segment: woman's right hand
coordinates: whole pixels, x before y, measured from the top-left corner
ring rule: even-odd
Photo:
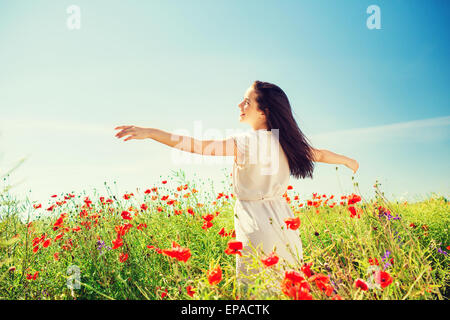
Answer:
[[[129,126],[119,126],[114,129],[117,130],[122,130],[116,134],[116,137],[120,139],[124,136],[130,136],[123,140],[126,141],[133,139],[145,139],[150,137],[150,133],[151,129],[149,128],[144,128],[135,126],[131,126],[127,125]]]
[[[354,159],[350,159],[345,165],[350,169],[354,172],[352,173],[356,173],[359,167],[359,163],[355,160]]]

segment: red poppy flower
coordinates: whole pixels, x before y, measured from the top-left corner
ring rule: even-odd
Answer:
[[[285,276],[281,284],[281,288],[283,293],[295,300],[312,300],[312,296],[310,293],[310,288],[308,282],[303,278],[299,272],[292,270],[285,271]]]
[[[191,287],[190,285],[186,287],[187,293],[190,297],[193,297],[195,293],[195,290],[194,292],[192,285]]]
[[[214,216],[215,215],[209,214],[206,215],[201,217],[204,219],[204,220],[209,222],[213,220]]]
[[[132,218],[129,212],[127,211],[122,211],[121,215],[123,219],[128,220],[132,220]]]
[[[229,255],[232,254],[238,254],[242,257],[242,253],[238,250],[242,250],[243,248],[243,243],[240,241],[230,240],[228,243],[228,247],[225,249],[225,253]]]
[[[59,259],[59,252],[56,252],[53,256],[55,261],[58,261]]]
[[[192,208],[188,208],[188,210],[187,210],[189,214],[194,215],[194,212]]]
[[[279,259],[275,252],[271,252],[268,257],[264,258],[261,258],[262,263],[267,267],[269,267],[278,263]]]
[[[205,230],[213,226],[213,225],[214,224],[209,221],[204,221],[202,228],[203,229]]]
[[[310,280],[315,282],[316,286],[328,296],[332,296],[331,295],[333,291],[333,288],[329,283],[330,280],[329,277],[323,274],[319,273],[320,274],[313,275],[310,279]]]
[[[380,284],[382,288],[384,288],[388,286],[393,282],[392,278],[389,273],[382,271],[377,271],[375,274],[375,281]]]
[[[63,217],[59,217],[61,218],[58,218],[56,222],[54,224],[53,230],[55,230],[56,232],[57,229],[62,227],[63,225],[63,221],[64,223]]]
[[[356,210],[354,206],[350,206],[349,208],[348,206],[348,210],[349,210],[351,214],[350,213],[350,217],[352,217],[352,218],[356,216]]]
[[[309,278],[310,277],[314,274],[313,273],[311,270],[311,267],[313,263],[311,262],[307,264],[305,263],[301,268],[301,270],[304,274],[306,276]]]
[[[295,230],[299,228],[300,224],[300,218],[298,217],[294,217],[296,218],[287,218],[284,220],[286,224],[288,229]]]
[[[142,231],[143,228],[147,228],[147,225],[144,223],[140,224],[137,226],[137,229]]]
[[[126,253],[120,253],[119,257],[119,261],[122,263],[124,263],[128,258],[128,254]]]
[[[219,264],[218,266],[214,268],[211,270],[209,270],[207,275],[208,281],[210,285],[215,285],[219,283],[222,279],[222,270]]]
[[[113,246],[112,249],[116,249],[122,246],[123,246],[123,241],[119,236],[118,238],[112,241]]]
[[[36,205],[38,204],[34,204],[33,206],[35,210],[36,209],[43,207],[42,206],[41,204]]]
[[[365,282],[361,279],[357,278],[359,279],[356,279],[354,284],[356,288],[360,288],[361,290],[366,291],[368,290],[368,286],[366,282]]]
[[[172,249],[163,249],[162,252],[166,255],[173,258],[177,259],[178,261],[187,262],[187,260],[191,257],[191,253],[189,248],[183,248],[175,242],[173,242],[172,245]]]
[[[369,258],[369,264],[372,265],[379,265],[379,263],[377,259],[375,258]]]
[[[50,238],[46,240],[43,242],[43,247],[46,248],[51,244],[51,239]]]
[[[163,180],[162,183],[162,184],[166,184],[167,182],[167,180]]]
[[[287,190],[292,190],[293,188],[292,184],[291,186],[290,184],[287,188]]]
[[[145,203],[140,206],[143,211],[144,209],[144,211],[148,209],[148,207]]]
[[[220,235],[223,237],[224,237],[226,233],[224,228],[223,228],[217,233]]]
[[[38,276],[39,272],[37,271],[33,274],[35,275],[27,274],[27,276],[26,276],[28,280],[36,280]]]
[[[348,205],[351,205],[356,203],[360,201],[361,201],[361,197],[359,195],[353,194],[348,198]]]

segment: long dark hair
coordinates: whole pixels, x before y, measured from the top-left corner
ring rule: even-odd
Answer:
[[[289,162],[290,174],[296,178],[313,177],[314,164],[313,159],[312,147],[305,135],[303,134],[294,118],[288,98],[284,91],[276,85],[267,82],[255,81],[252,85],[256,93],[256,101],[260,110],[265,113],[269,130],[274,129],[279,129],[279,142]]]

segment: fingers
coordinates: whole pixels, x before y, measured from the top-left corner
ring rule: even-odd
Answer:
[[[126,135],[132,134],[134,132],[133,129],[134,129],[132,125],[131,127],[126,128],[119,132],[115,135],[116,137],[120,138]]]
[[[121,129],[127,129],[133,127],[132,125],[127,125],[123,126],[119,126],[114,129],[114,130]]]

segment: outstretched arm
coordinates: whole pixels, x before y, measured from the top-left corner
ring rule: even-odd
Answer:
[[[128,136],[124,141],[127,141],[133,139],[145,139],[149,138],[164,144],[170,147],[176,148],[183,151],[205,155],[216,156],[230,156],[234,155],[235,149],[234,142],[232,138],[224,140],[200,140],[187,136],[173,134],[156,128],[145,128],[133,126],[120,126],[115,128],[116,130],[120,129],[121,131],[116,134],[117,138]]]
[[[353,170],[354,174],[358,170],[359,166],[358,162],[355,160],[351,158],[331,152],[331,151],[323,149],[319,150],[320,149],[312,149],[313,153],[314,160],[312,161],[319,162],[320,162],[332,164],[342,164]]]

